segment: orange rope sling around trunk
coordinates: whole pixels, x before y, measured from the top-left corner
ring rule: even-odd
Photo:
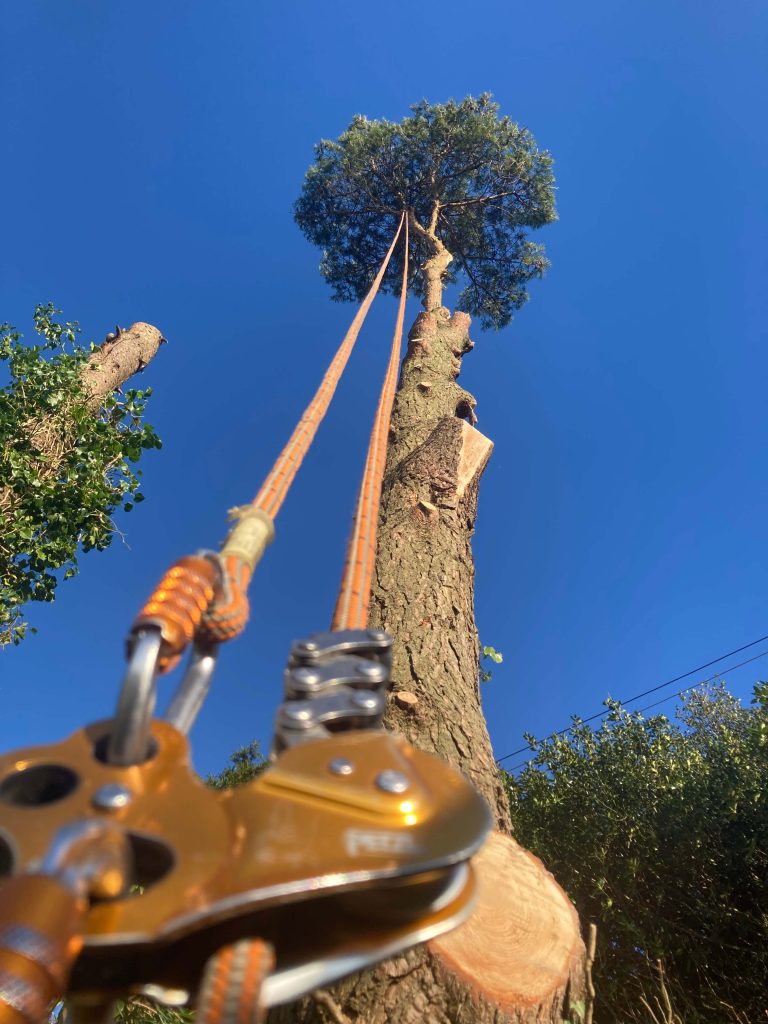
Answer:
[[[404,244],[405,248],[401,293],[389,362],[374,421],[351,535],[339,594],[331,626],[332,631],[344,629],[364,629],[368,620],[372,576],[375,563],[377,531],[380,500],[386,460],[390,420],[396,387],[401,348],[408,278],[408,225],[406,221]]]
[[[239,634],[248,620],[247,588],[254,570],[274,535],[274,521],[332,399],[368,311],[377,293],[401,233],[407,216],[403,213],[391,244],[379,269],[317,391],[253,501],[232,511],[230,515],[236,521],[220,551],[182,558],[168,570],[135,620],[131,632],[134,636],[148,628],[160,628],[162,643],[157,668],[161,674],[172,669],[193,639],[202,646],[214,646]],[[386,448],[386,429],[383,443]]]

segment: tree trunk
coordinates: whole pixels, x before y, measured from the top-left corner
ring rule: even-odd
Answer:
[[[435,200],[429,224],[425,226],[418,221],[413,210],[409,210],[409,228],[421,238],[423,243],[430,254],[421,267],[424,287],[423,292],[423,304],[425,311],[432,312],[441,309],[444,278],[447,269],[454,257],[437,234],[437,227],[440,208],[439,202]]]
[[[460,312],[449,318],[446,310],[420,314],[412,328],[394,408],[382,502],[376,571],[372,597],[372,622],[389,630],[396,638],[393,660],[394,689],[413,692],[419,702],[412,711],[404,711],[396,700],[390,705],[387,726],[405,734],[411,742],[457,765],[489,802],[497,829],[509,831],[509,813],[480,704],[478,638],[473,605],[474,567],[470,544],[476,515],[478,484],[493,445],[463,419],[474,421],[475,398],[456,383],[462,356],[473,346],[468,337],[469,317]]]
[[[470,545],[476,514],[479,480],[493,445],[473,427],[475,399],[456,383],[463,355],[473,347],[468,335],[470,317],[440,308],[420,314],[411,330],[394,409],[380,517],[377,562],[372,595],[371,623],[394,634],[393,691],[387,715],[387,727],[404,733],[413,744],[441,756],[461,769],[488,801],[497,831],[475,862],[481,884],[478,906],[469,922],[456,931],[293,1006],[279,1008],[270,1015],[271,1024],[487,1024],[559,1022],[568,1014],[569,1001],[584,996],[584,952],[574,908],[541,863],[509,838],[509,812],[481,708],[479,682],[479,644],[473,605],[474,567]]]
[[[453,260],[451,253],[435,238],[434,243],[439,244],[439,248],[424,264],[422,270],[425,282],[423,306],[427,312],[435,311],[442,306],[443,277],[448,266]]]

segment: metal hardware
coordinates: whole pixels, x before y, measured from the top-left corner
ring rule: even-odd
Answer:
[[[110,764],[127,766],[141,763],[149,754],[150,725],[156,702],[156,681],[158,661],[163,641],[160,630],[148,628],[139,634],[134,643],[122,688],[107,751],[107,759]],[[188,667],[166,713],[166,719],[183,734],[188,733],[195,721],[209,691],[218,652],[217,647],[196,644],[193,648]]]
[[[286,702],[279,710],[276,723],[276,739],[279,750],[310,739],[327,738],[331,733],[327,726],[332,725],[348,729],[377,728],[381,723],[385,708],[384,694],[355,691],[341,687],[330,696],[319,696],[304,702]]]
[[[383,702],[378,694],[362,692],[358,692],[352,695],[351,700],[352,704],[357,708],[366,712],[373,711],[380,707],[383,714],[384,707]]]
[[[156,629],[146,629],[136,639],[122,686],[107,749],[107,761],[112,764],[125,766],[139,764],[146,759],[149,749],[150,725],[156,701],[156,670],[162,642],[161,632]]]
[[[320,682],[322,677],[316,670],[308,667],[300,667],[293,670],[294,680],[303,686],[312,686]]]
[[[0,1005],[9,1007],[27,1021],[31,1022],[43,1020],[47,1009],[45,995],[40,993],[36,987],[16,975],[0,969]]]
[[[307,728],[313,723],[313,711],[305,706],[299,705],[290,705],[282,708],[282,716],[292,724],[300,725],[305,722]]]
[[[359,688],[369,688],[374,684],[384,684],[388,682],[388,670],[385,664],[359,656],[355,657],[348,656],[332,659],[326,662],[319,661],[311,667],[303,665],[287,667],[284,676],[284,688],[286,698],[304,699],[329,692],[337,687],[345,686]]]
[[[301,653],[310,653],[315,651],[318,649],[318,645],[314,642],[309,640],[298,641],[295,645],[296,650]]]
[[[380,728],[388,685],[389,642],[356,630],[342,635],[316,634],[310,661],[301,661],[295,644],[285,679],[287,695],[278,715],[274,758],[268,769],[248,784],[223,793],[202,785],[190,768],[187,740],[172,723],[151,719],[158,634],[141,635],[126,678],[116,721],[92,724],[61,743],[0,756],[0,795],[3,801],[3,840],[13,853],[13,876],[0,885],[0,902],[18,882],[35,887],[32,897],[0,905],[0,970],[11,971],[13,944],[45,950],[28,928],[59,941],[66,931],[70,959],[59,982],[49,972],[35,989],[47,999],[64,990],[68,965],[75,961],[67,989],[75,1007],[103,1007],[127,993],[144,993],[169,1005],[195,1002],[206,963],[244,936],[256,936],[276,953],[274,970],[263,980],[261,1006],[286,1001],[450,929],[470,913],[475,885],[467,860],[480,846],[491,824],[486,804],[455,769]],[[192,721],[208,685],[191,667],[171,707],[178,726]],[[57,766],[57,799],[33,800],[41,768]],[[236,971],[227,982],[228,999],[244,1021],[249,1016],[246,994],[237,991]],[[116,746],[123,761],[99,754]],[[119,826],[106,815],[119,810]],[[25,912],[34,903],[38,918]]]
[[[454,926],[469,912],[474,887],[470,877],[447,906],[436,902],[454,882],[455,870],[477,850],[490,826],[487,806],[456,770],[381,729],[350,730],[313,740],[287,748],[257,780],[222,794],[201,784],[190,769],[187,740],[165,721],[151,723],[153,757],[126,770],[93,757],[113,725],[108,721],[87,728],[55,746],[18,751],[0,758],[0,781],[17,772],[19,763],[60,765],[86,781],[65,798],[34,808],[12,803],[3,805],[3,830],[14,850],[14,873],[44,869],[70,879],[77,890],[99,877],[105,898],[92,903],[83,926],[84,943],[67,990],[78,1000],[115,999],[127,992],[147,992],[177,1006],[184,992],[193,1001],[208,958],[240,935],[258,936],[276,949],[275,973],[265,980],[262,996],[265,1005],[304,994],[315,976],[328,981]],[[142,794],[120,810],[119,828],[106,816],[94,816],[92,794],[107,785],[130,780],[131,791]],[[398,800],[372,783],[387,770],[400,772],[411,781],[406,799]],[[135,874],[97,851],[116,838],[134,849]],[[3,925],[32,923],[20,912],[0,914]],[[99,862],[105,870],[69,874],[71,865]],[[337,759],[355,766],[350,777],[328,769]],[[141,892],[114,897],[126,881],[140,884]],[[116,864],[111,891],[103,887],[108,863]],[[16,874],[0,886],[0,894],[16,882]],[[75,832],[60,829],[75,819]],[[50,919],[50,897],[42,915]],[[298,836],[312,836],[312,842],[297,842]],[[348,696],[366,692],[347,689]]]
[[[25,871],[6,880],[0,888],[0,1020],[5,1024],[18,1021],[19,1014],[28,1024],[40,1024],[47,1019],[47,1010],[64,995],[72,967],[82,948],[90,896],[108,900],[123,894],[127,887],[129,857],[128,844],[123,834],[103,821],[92,818],[72,821],[57,831],[40,862]]]
[[[462,863],[455,868],[445,889],[429,908],[430,916],[424,915],[419,923],[413,925],[406,940],[400,935],[390,935],[377,949],[375,962],[362,942],[350,941],[342,951],[338,950],[331,956],[323,955],[299,964],[278,965],[276,970],[266,978],[262,986],[261,997],[264,1006],[268,1008],[298,999],[309,992],[336,982],[349,975],[368,968],[374,963],[394,956],[415,944],[426,942],[461,924],[470,914],[475,902],[476,881],[469,863]]]
[[[115,811],[126,807],[131,801],[133,797],[133,793],[126,786],[116,783],[108,783],[98,788],[93,794],[92,799],[92,803],[97,809],[107,811]]]
[[[337,632],[315,634],[293,644],[284,676],[285,701],[277,713],[272,755],[298,743],[321,738],[349,729],[375,729],[381,726],[385,705],[384,692],[390,688],[389,675],[392,639],[380,630],[346,630]]]
[[[103,899],[111,899],[121,895],[127,887],[129,866],[131,861],[127,840],[123,832],[102,819],[86,818],[69,822],[57,831],[40,865],[39,872],[57,879],[78,895],[93,895]]]
[[[342,631],[317,633],[308,638],[295,642],[292,646],[288,665],[301,664],[314,664],[317,660],[353,654],[381,661],[389,668],[391,664],[391,652],[392,640],[390,636],[382,631],[374,630],[340,630]]]
[[[379,663],[363,661],[359,666],[358,672],[365,677],[371,682],[383,682],[386,678],[388,673],[385,666]]]
[[[191,729],[208,694],[218,654],[218,646],[203,646],[195,644],[184,676],[166,712],[165,719],[182,733],[186,735]]]
[[[393,794],[400,794],[406,791],[410,788],[410,783],[407,777],[403,773],[388,769],[381,772],[376,779],[376,784],[378,788],[385,792]]]

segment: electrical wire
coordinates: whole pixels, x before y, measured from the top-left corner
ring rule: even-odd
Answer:
[[[618,701],[622,706],[626,706],[644,697],[683,680],[724,660],[751,648],[768,639],[768,634],[731,651],[673,678],[641,692],[631,697]],[[496,759],[497,765],[508,759],[531,749],[528,744]],[[585,724],[605,717],[610,711],[600,711],[580,720],[580,724]],[[730,671],[739,668],[763,656],[768,652],[764,652],[754,657],[723,671]],[[572,731],[575,726],[571,725],[549,735],[554,737],[567,734]],[[694,685],[699,686],[718,678],[722,673],[718,674]],[[686,691],[682,690],[656,703],[662,703],[677,696]],[[653,704],[646,707],[652,707],[657,705]],[[518,765],[509,770],[514,770]]]

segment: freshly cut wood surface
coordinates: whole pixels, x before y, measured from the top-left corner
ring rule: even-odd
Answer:
[[[462,420],[461,425],[462,434],[461,441],[461,449],[457,471],[457,498],[463,497],[466,490],[477,478],[487,463],[493,449],[493,443],[477,429],[466,422]]]
[[[451,971],[460,977],[482,1000],[494,1003],[502,1010],[514,1016],[524,1007],[543,1006],[561,1000],[570,975],[585,954],[575,909],[553,877],[539,860],[506,835],[494,832],[473,861],[479,880],[478,904],[471,917],[464,925],[429,944],[430,950]]]
[[[85,365],[83,373],[83,381],[90,405],[97,408],[105,397],[147,366],[157,353],[160,346],[165,340],[157,328],[147,323],[137,322],[127,329],[121,329],[113,339],[107,340],[92,353]]]
[[[404,691],[396,691],[393,695],[394,699],[401,708],[412,711],[415,710],[418,704],[418,699],[414,693],[402,690]]]

